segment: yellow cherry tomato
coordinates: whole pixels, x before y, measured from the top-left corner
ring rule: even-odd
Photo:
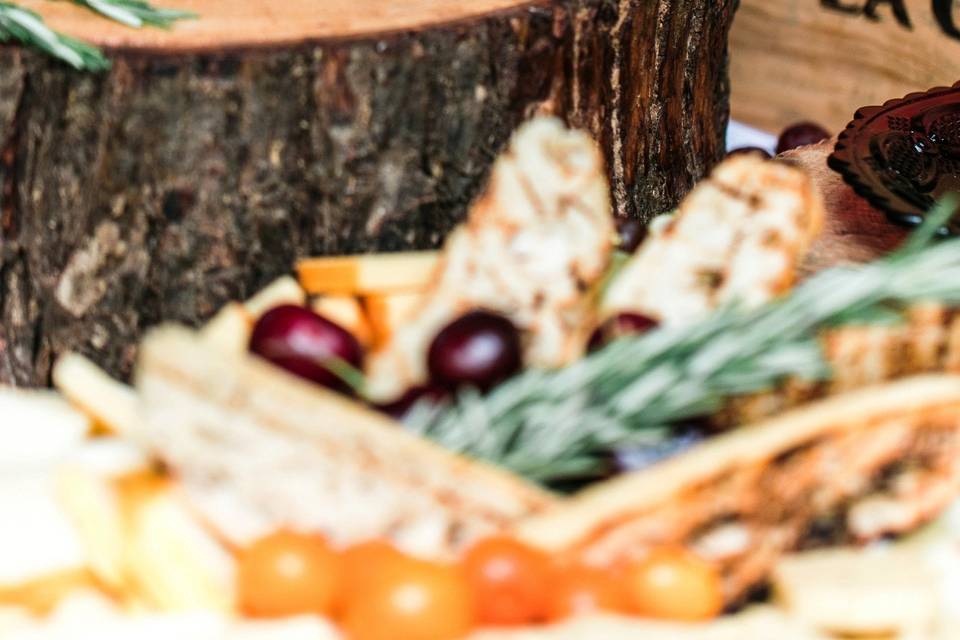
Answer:
[[[654,550],[645,558],[627,568],[623,575],[625,593],[631,610],[643,616],[682,621],[698,621],[712,618],[721,613],[723,606],[722,584],[719,575],[712,565],[690,552],[681,548],[668,547]]]

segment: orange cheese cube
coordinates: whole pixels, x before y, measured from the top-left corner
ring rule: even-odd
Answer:
[[[408,252],[402,253],[312,258],[298,262],[297,269],[301,285],[310,294],[335,294],[344,295],[382,294],[394,292],[422,291],[432,280],[439,256],[438,252]]]

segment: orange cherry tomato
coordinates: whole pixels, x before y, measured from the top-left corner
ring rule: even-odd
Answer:
[[[668,547],[655,550],[639,562],[627,568],[624,574],[624,589],[631,609],[642,616],[683,621],[696,621],[710,619],[720,614],[723,606],[722,587],[720,577],[712,565],[685,549]]]
[[[282,531],[263,538],[240,553],[238,567],[238,597],[241,608],[247,615],[262,617],[278,617],[309,613],[330,614],[338,587],[339,560],[322,537]]]
[[[552,569],[550,561],[545,553],[511,538],[503,536],[495,536],[480,541],[466,552],[462,564],[472,591],[479,621],[491,625],[520,625],[545,619],[550,577]]]
[[[609,571],[577,564],[557,568],[547,588],[549,594],[547,604],[547,618],[552,621],[599,611],[616,612],[624,612],[627,608],[621,582],[618,576]]]
[[[473,626],[473,609],[468,586],[458,567],[419,560],[399,555],[369,568],[362,591],[353,593],[346,604],[343,625],[350,640],[453,640],[465,636]]]
[[[383,567],[401,560],[403,556],[392,544],[383,540],[371,540],[350,546],[341,553],[342,578],[340,588],[337,595],[337,610],[343,612],[346,606],[352,598],[360,596],[373,582],[376,578],[378,573]]]

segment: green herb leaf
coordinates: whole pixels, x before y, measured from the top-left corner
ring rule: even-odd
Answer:
[[[145,25],[162,28],[169,28],[176,20],[197,18],[196,14],[190,12],[171,9],[158,8],[143,0],[71,0],[76,4],[86,7],[111,19],[131,27],[139,28]]]
[[[5,0],[0,0],[0,43],[15,41],[37,49],[79,70],[98,72],[110,69],[110,62],[98,48],[55,31],[51,29],[37,13]],[[76,4],[83,6],[130,27],[150,26],[168,28],[176,20],[197,17],[191,13],[177,10],[157,8],[142,0],[71,0]]]
[[[50,29],[39,15],[32,11],[8,2],[0,2],[0,42],[16,41],[38,49],[68,64],[77,70],[100,71],[110,68],[110,63],[97,48],[59,33]]]

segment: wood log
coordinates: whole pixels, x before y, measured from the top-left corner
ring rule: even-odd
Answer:
[[[459,219],[485,179],[489,165],[517,124],[535,113],[552,113],[593,132],[606,150],[618,215],[645,217],[671,207],[722,154],[727,112],[726,38],[737,0],[355,0],[348,2],[246,0],[168,0],[201,16],[169,30],[130,30],[95,17],[70,3],[22,0],[56,28],[105,47],[114,65],[106,75],[79,74],[34,52],[8,45],[0,50],[0,382],[45,385],[54,355],[68,348],[85,353],[116,375],[130,371],[137,339],[146,327],[165,319],[197,324],[228,300],[245,297],[306,255],[432,247]]]
[[[775,132],[798,120],[815,120],[836,133],[842,130],[858,108],[938,86],[950,86],[960,78],[960,4],[953,0],[743,0],[731,33],[732,114],[736,119]]]

